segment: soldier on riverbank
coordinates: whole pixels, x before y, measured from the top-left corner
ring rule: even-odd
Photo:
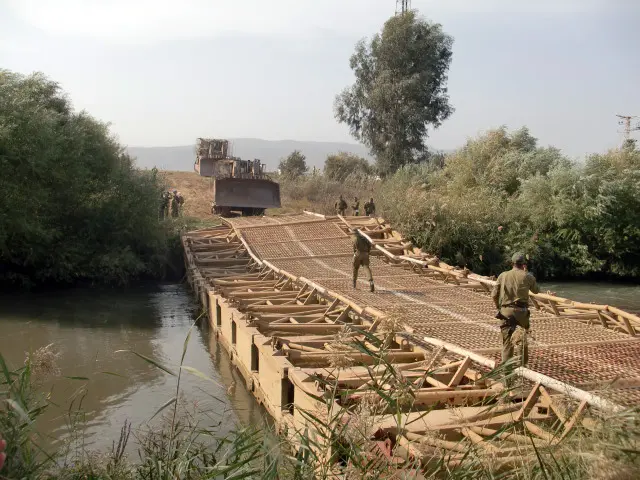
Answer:
[[[339,215],[340,215],[344,216],[348,205],[347,204],[342,195],[340,195],[338,200],[335,205],[335,208]]]
[[[163,220],[169,216],[169,207],[170,203],[171,195],[168,191],[163,191],[161,195],[160,203],[159,216],[160,220]]]
[[[519,364],[523,366],[528,363],[528,349],[526,341],[526,335],[530,327],[529,292],[539,293],[539,289],[534,276],[527,271],[525,256],[521,253],[515,253],[512,258],[513,268],[500,274],[492,291],[492,298],[498,310],[496,317],[501,321],[500,327],[502,339],[502,364],[507,363],[514,355],[514,334],[519,327],[524,330],[520,340],[522,344],[521,358]]]
[[[359,228],[355,228],[353,231],[353,248],[354,252],[353,261],[353,288],[356,288],[359,268],[363,267],[368,279],[371,293],[375,291],[375,289],[372,274],[370,267],[369,257],[371,246],[368,240],[360,232]]]
[[[365,202],[364,207],[365,215],[368,216],[374,216],[375,214],[375,205],[372,197],[368,202]]]
[[[184,203],[184,197],[176,190],[173,191],[173,196],[171,204],[171,211],[172,217],[177,218],[180,214],[181,207]]]

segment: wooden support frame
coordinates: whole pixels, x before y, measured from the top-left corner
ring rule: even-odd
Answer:
[[[200,290],[210,284],[209,295],[222,296],[238,327],[236,361],[241,362],[240,342],[246,334],[266,363],[261,360],[261,375],[271,365],[278,365],[278,371],[303,393],[321,393],[320,386],[309,380],[322,371],[325,382],[337,382],[340,389],[353,392],[349,399],[355,401],[366,396],[372,384],[371,369],[376,379],[384,376],[369,355],[365,360],[349,350],[342,354],[356,358],[363,366],[360,374],[349,377],[332,367],[328,359],[341,354],[326,347],[338,333],[342,337],[353,338],[361,328],[375,334],[376,327],[385,317],[384,311],[360,304],[311,280],[293,275],[256,256],[240,232],[227,227],[218,227],[209,233],[205,230],[186,235],[182,238],[190,283]],[[501,458],[515,452],[492,441],[494,437],[522,448],[525,439],[539,446],[562,441],[589,411],[589,406],[616,410],[616,404],[573,387],[564,392],[559,383],[531,373],[537,383],[524,399],[505,405],[497,405],[496,397],[504,394],[499,384],[483,377],[482,371],[487,367],[486,358],[472,352],[451,351],[444,343],[424,346],[414,336],[402,334],[397,342],[402,347],[389,349],[386,355],[398,380],[412,386],[415,394],[414,406],[453,405],[460,414],[443,423],[425,423],[408,411],[405,417],[413,419],[404,432],[397,432],[399,445],[408,456],[419,457],[411,442],[420,442],[448,451],[452,462],[459,461],[460,449],[474,445]],[[466,295],[488,295],[494,281],[448,265],[410,245],[390,227],[377,219],[338,217],[344,227],[361,225],[374,247],[390,265],[431,283],[439,280]],[[546,294],[531,296],[531,301],[538,312],[543,310],[559,319],[598,324],[604,329],[623,332],[633,338],[640,327],[640,318],[609,306],[579,303]],[[378,422],[382,431],[394,432],[395,425],[384,417]],[[577,408],[567,407],[558,398],[582,398]],[[448,440],[433,438],[424,425],[429,425]],[[546,428],[551,424],[560,426],[559,431],[551,432]],[[268,338],[276,342],[277,349],[268,344]],[[378,347],[369,343],[369,348],[375,352]],[[273,405],[267,409],[279,415]],[[323,221],[326,217],[320,217],[312,223]]]

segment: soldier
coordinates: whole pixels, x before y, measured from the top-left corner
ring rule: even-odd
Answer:
[[[173,193],[173,198],[171,204],[171,213],[174,218],[178,217],[180,213],[181,208],[184,202],[184,199],[180,193],[176,190],[174,190]]]
[[[371,246],[367,239],[363,237],[358,228],[353,229],[354,236],[353,239],[353,248],[354,252],[353,263],[353,287],[356,288],[359,267],[362,266],[365,271],[370,287],[370,291],[374,293],[375,289],[373,279],[369,263],[369,255]]]
[[[514,355],[513,335],[518,326],[528,332],[530,327],[530,312],[528,307],[529,301],[529,291],[539,294],[539,289],[534,276],[527,272],[525,256],[521,253],[517,253],[512,256],[513,269],[500,274],[492,291],[492,298],[499,311],[496,317],[502,322],[500,326],[502,339],[502,364],[508,362]],[[526,365],[528,358],[528,350],[525,335],[523,338],[521,365]]]
[[[375,216],[375,205],[372,197],[370,200],[364,204],[365,215],[368,216]]]
[[[353,213],[354,211],[354,216],[359,216],[359,201],[357,197],[354,197],[354,204],[352,205]]]
[[[342,195],[340,195],[339,200],[336,202],[335,207],[336,211],[337,210],[338,214],[344,216],[347,208],[347,202],[344,200]]]
[[[160,206],[160,210],[159,214],[160,220],[162,220],[167,217],[168,217],[168,212],[170,201],[170,194],[168,191],[164,191],[161,195]]]

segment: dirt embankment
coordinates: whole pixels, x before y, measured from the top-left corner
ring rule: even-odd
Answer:
[[[212,190],[212,178],[202,177],[194,172],[166,171],[160,171],[160,175],[164,178],[168,188],[172,190],[176,189],[181,192],[185,199],[183,214],[185,216],[208,220],[212,218],[211,212]],[[281,196],[282,208],[276,209],[269,209],[265,212],[268,215],[299,212],[306,208],[312,209],[312,203],[305,200],[295,201],[287,198],[281,190]]]
[[[211,219],[212,181],[210,178],[202,177],[194,172],[162,171],[160,173],[165,180],[168,188],[172,190],[176,189],[181,192],[185,199],[183,215],[203,219]]]

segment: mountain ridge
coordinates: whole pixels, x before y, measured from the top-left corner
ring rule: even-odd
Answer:
[[[354,143],[342,142],[307,141],[289,140],[266,140],[248,137],[229,139],[232,150],[232,155],[247,159],[259,159],[267,165],[267,171],[276,171],[280,160],[288,155],[294,150],[300,150],[306,157],[307,164],[311,170],[314,167],[322,169],[327,156],[342,151],[362,156],[372,163],[373,159],[369,154],[368,149],[363,145]],[[178,171],[192,171],[195,158],[195,143],[191,145],[183,145],[159,147],[127,147],[127,152],[136,159],[136,165],[140,168],[151,168],[156,167],[161,170]]]

